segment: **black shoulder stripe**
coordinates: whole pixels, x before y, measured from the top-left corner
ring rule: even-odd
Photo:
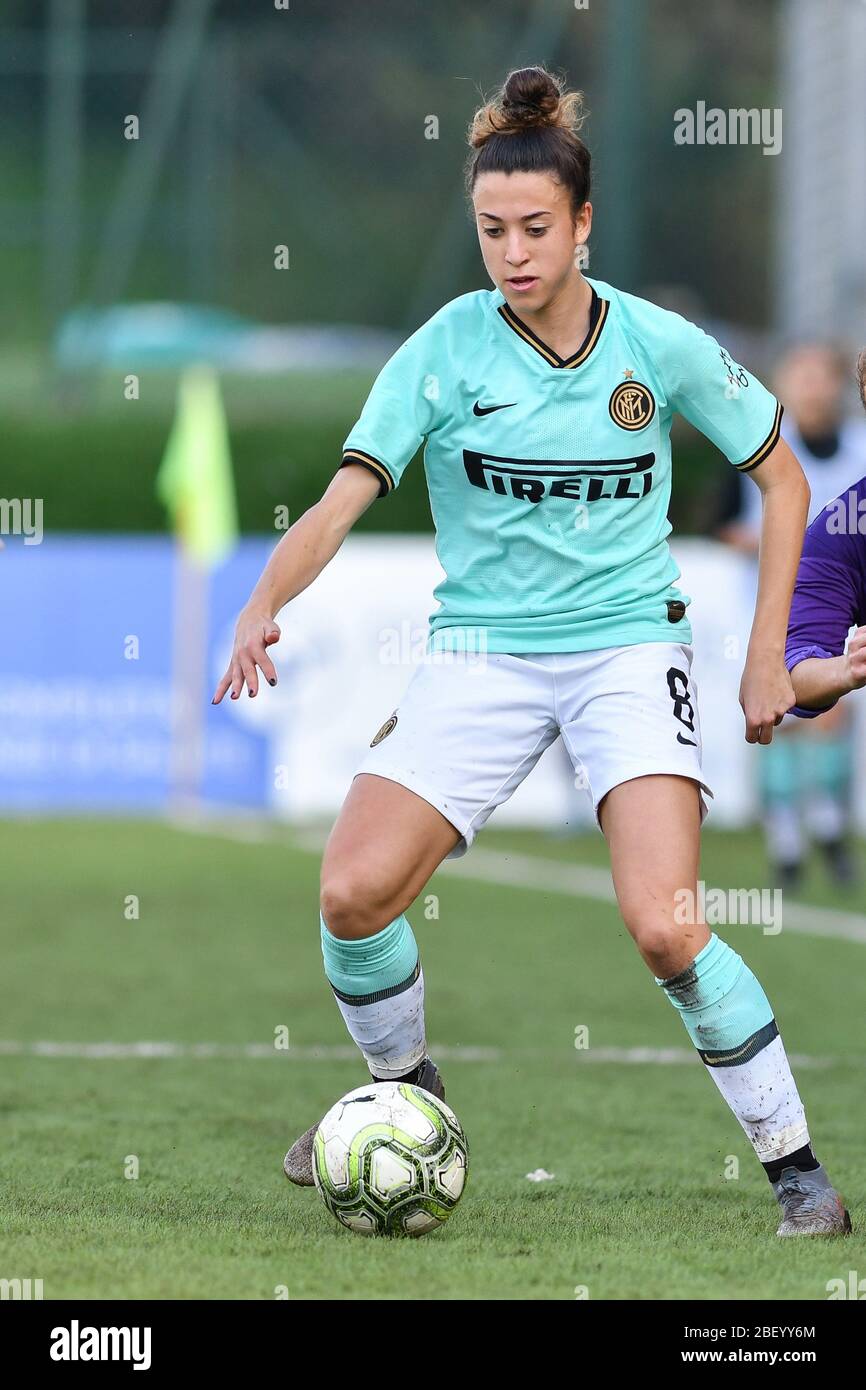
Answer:
[[[374,474],[380,481],[379,498],[394,490],[395,484],[393,478],[386,466],[372,456],[363,451],[356,449],[347,449],[342,456],[340,467],[350,464],[360,464]]]
[[[783,411],[781,403],[777,402],[773,425],[769,434],[764,442],[757,451],[741,464],[735,465],[740,472],[749,472],[763,462],[775,446],[780,436],[780,428]]]

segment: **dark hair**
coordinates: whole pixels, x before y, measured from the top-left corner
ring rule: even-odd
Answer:
[[[578,133],[584,118],[582,92],[565,92],[565,82],[541,67],[535,66],[512,71],[497,96],[477,111],[466,136],[473,151],[466,164],[466,192],[470,199],[477,179],[484,172],[551,172],[568,191],[573,218],[579,212],[590,193],[591,154]]]

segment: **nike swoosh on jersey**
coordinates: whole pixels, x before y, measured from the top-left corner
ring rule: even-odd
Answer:
[[[510,403],[499,405],[495,405],[483,407],[476,401],[473,407],[473,412],[475,416],[481,417],[504,408],[511,408],[517,403]]]

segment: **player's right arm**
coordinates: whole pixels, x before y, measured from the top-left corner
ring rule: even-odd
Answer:
[[[218,704],[230,687],[235,700],[246,683],[250,697],[258,692],[258,667],[271,685],[276,684],[276,672],[266,650],[281,636],[274,618],[283,606],[310,585],[336,553],[349,530],[376,498],[388,496],[399,484],[406,467],[442,417],[445,396],[450,386],[457,328],[450,321],[450,305],[413,333],[385,363],[375,380],[359,418],[344,443],[341,464],[322,498],[297,521],[279,542],[238,621],[232,658],[212,701]]]
[[[337,552],[350,529],[380,493],[380,481],[364,467],[352,466],[339,468],[320,500],[307,510],[280,539],[237,622],[231,660],[216,689],[212,703],[218,704],[230,688],[232,700],[238,698],[245,683],[252,698],[258,689],[258,667],[271,685],[277,684],[276,672],[266,649],[278,640],[281,631],[274,619],[282,607],[311,584]]]

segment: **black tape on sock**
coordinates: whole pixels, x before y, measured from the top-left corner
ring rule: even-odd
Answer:
[[[813,1153],[811,1146],[807,1144],[791,1154],[780,1159],[762,1164],[771,1183],[777,1182],[785,1168],[794,1167],[801,1171],[813,1171],[820,1166]]]

